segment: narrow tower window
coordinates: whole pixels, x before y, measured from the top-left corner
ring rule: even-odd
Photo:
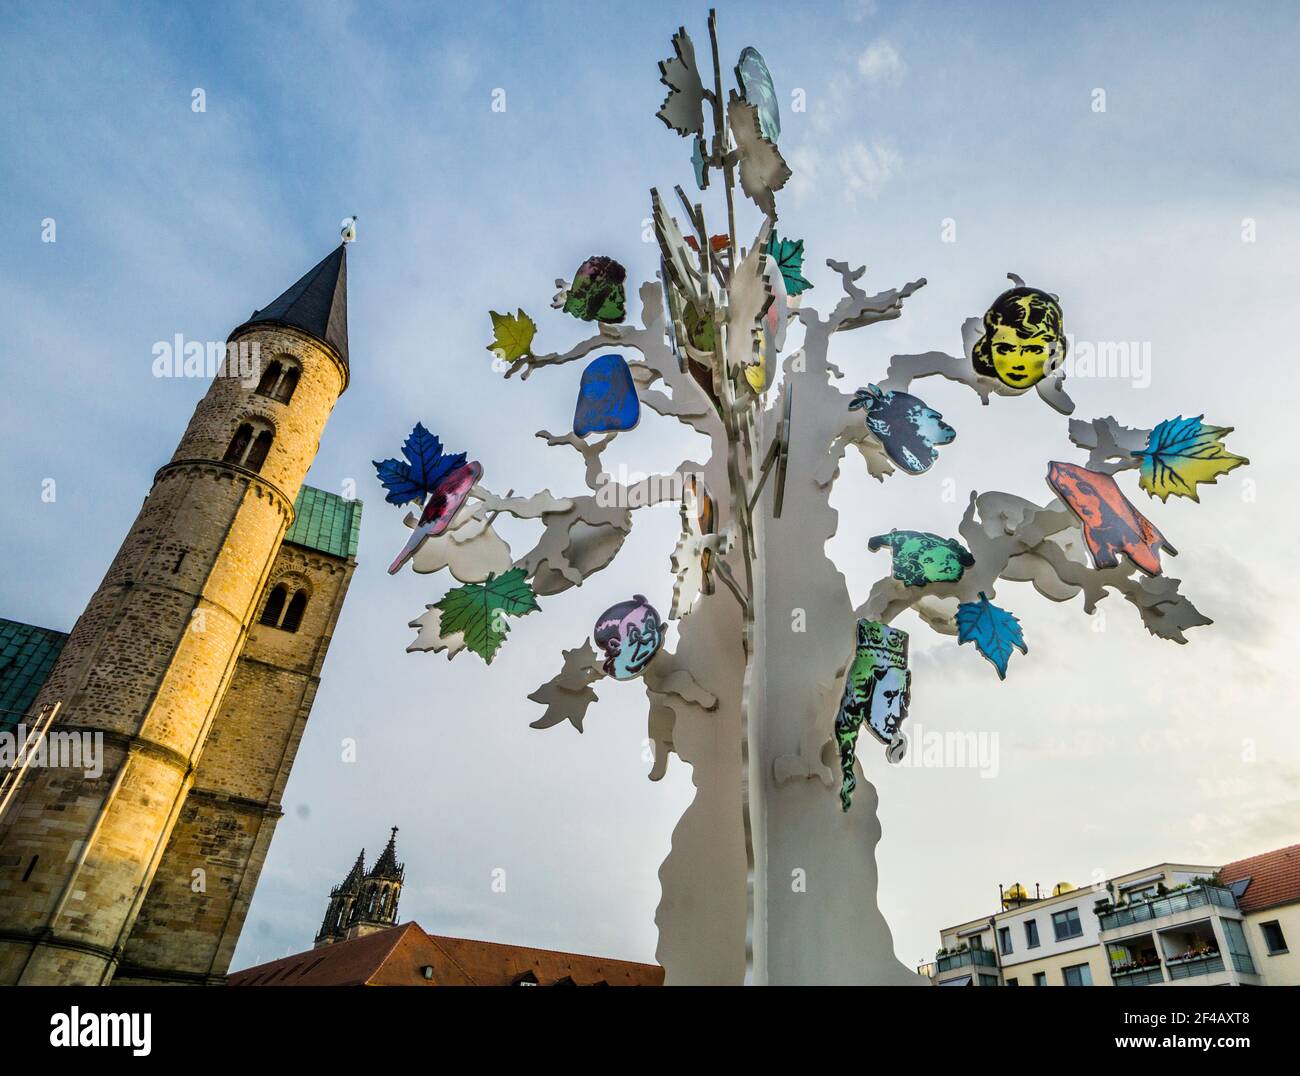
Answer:
[[[267,396],[271,395],[277,383],[281,379],[282,365],[278,360],[274,360],[266,366],[255,390],[256,394]]]
[[[225,462],[241,463],[252,439],[252,428],[250,424],[246,423],[240,425],[231,441],[224,458]]]
[[[263,429],[257,436],[248,452],[243,465],[253,471],[259,471],[266,459],[273,440],[273,433],[267,429]]]
[[[290,366],[284,370],[279,382],[272,393],[273,398],[282,403],[286,404],[290,402],[300,378],[300,370],[295,366]]]
[[[295,632],[299,629],[308,598],[306,590],[299,590],[293,596],[289,603],[281,625],[282,629],[289,632]]]
[[[283,612],[287,596],[287,588],[281,583],[273,589],[267,600],[260,618],[260,624],[274,627],[278,626]]]

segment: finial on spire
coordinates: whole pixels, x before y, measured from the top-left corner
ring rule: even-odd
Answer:
[[[341,221],[341,237],[344,244],[349,243],[354,241],[356,237],[356,227],[357,217],[355,214]]]

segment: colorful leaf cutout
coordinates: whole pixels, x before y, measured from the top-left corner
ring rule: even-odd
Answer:
[[[442,612],[439,631],[443,637],[458,633],[462,635],[466,646],[490,664],[509,630],[504,616],[522,616],[539,609],[533,589],[525,577],[524,568],[517,567],[499,576],[492,575],[482,584],[467,584],[451,590],[433,606]]]
[[[704,134],[703,103],[704,89],[698,69],[692,40],[682,26],[672,38],[675,56],[659,63],[660,81],[670,89],[656,115],[671,129],[683,136]]]
[[[454,470],[466,464],[466,454],[444,455],[440,439],[418,422],[401,448],[406,461],[391,458],[383,461],[372,461],[381,482],[387,490],[386,501],[398,506],[413,502],[423,504],[426,495],[436,491],[440,483]]]
[[[1186,419],[1181,416],[1161,422],[1151,431],[1146,448],[1131,453],[1141,459],[1139,485],[1151,496],[1166,501],[1169,495],[1188,497],[1199,503],[1198,484],[1216,484],[1218,476],[1248,463],[1249,459],[1229,453],[1220,441],[1234,428],[1205,426],[1202,422],[1204,415]]]
[[[802,274],[802,267],[804,256],[804,240],[778,239],[775,231],[769,240],[767,253],[775,259],[786,285],[787,295],[796,296],[814,286]]]
[[[611,257],[593,256],[582,262],[568,291],[562,310],[581,320],[616,324],[626,318],[625,292],[626,269]]]
[[[506,361],[512,362],[531,354],[532,342],[537,330],[536,324],[520,307],[516,315],[502,314],[493,311],[489,312],[496,338],[485,348]]]
[[[1019,649],[1023,655],[1028,653],[1020,623],[1014,615],[989,602],[985,594],[981,591],[978,602],[960,603],[956,615],[959,644],[974,642],[979,652],[991,662],[997,671],[1000,679],[1005,680],[1008,662],[1013,648]]]

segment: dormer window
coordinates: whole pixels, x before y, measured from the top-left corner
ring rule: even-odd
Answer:
[[[290,360],[278,358],[272,360],[266,367],[255,391],[259,395],[267,397],[283,404],[289,403],[297,386],[301,373],[299,366]]]

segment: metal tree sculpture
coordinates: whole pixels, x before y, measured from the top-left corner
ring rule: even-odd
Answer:
[[[1004,493],[973,494],[954,538],[899,529],[872,537],[868,549],[890,548],[893,569],[855,610],[843,576],[824,552],[838,522],[828,500],[846,448],[857,447],[874,478],[923,474],[956,432],[911,391],[917,380],[936,375],[964,384],[983,400],[1035,393],[1062,415],[1074,410],[1063,386],[1066,341],[1058,298],[1018,280],[962,329],[965,354],[895,355],[879,382],[845,394],[827,354],[834,335],[896,318],[924,280],[870,295],[859,285],[865,270],[830,260],[845,294],[825,317],[801,303],[803,243],[776,236],[775,194],[791,175],[777,147],[781,124],[771,77],[761,55],[747,47],[735,67],[738,88],[724,95],[714,16],[709,17],[713,86],[703,85],[690,36],[681,28],[660,74],[669,92],[658,116],[692,143],[697,186],[723,188],[728,231],[711,236],[702,209],[677,188],[685,231],[652,189],[652,217],[661,255],[660,281],[640,287],[641,326],[627,324],[624,268],[608,257],[589,258],[553,302],[598,330],[563,354],[534,352],[535,323],[523,312],[491,315],[496,338],[488,346],[509,378],[599,355],[584,371],[572,432],[536,436],[582,455],[587,493],[497,496],[482,482],[480,465],[444,453],[438,440],[418,425],[398,459],[376,464],[392,503],[424,505],[394,572],[409,558],[418,573],[448,570],[461,583],[414,621],[413,651],[476,652],[490,663],[515,617],[599,572],[617,556],[638,508],[679,499],[683,532],[672,557],[677,647],[665,650],[662,618],[639,594],[611,606],[588,639],[563,652],[559,673],[528,697],[546,708],[532,727],[581,726],[602,678],[643,678],[656,780],[674,753],[691,766],[696,795],[675,829],[661,878],[658,957],[670,983],[919,983],[894,957],[890,932],[877,907],[875,795],[856,756],[863,726],[884,744],[891,762],[903,756],[910,685],[906,633],[890,623],[909,608],[937,631],[973,643],[1005,678],[1012,650],[1027,651],[1019,620],[993,603],[999,580],[1026,581],[1055,602],[1082,595],[1087,612],[1112,589],[1129,599],[1152,634],[1183,643],[1183,629],[1209,623],[1161,572],[1160,553],[1175,551],[1120,490],[1112,475],[1135,468],[1149,494],[1197,496],[1196,486],[1246,461],[1222,448],[1226,430],[1179,417],[1150,431],[1124,428],[1111,418],[1069,424],[1070,439],[1088,453],[1087,464],[1045,463],[1054,498],[1044,505]],[[636,483],[616,483],[602,468],[602,451],[637,420],[643,406],[708,438],[710,457]],[[499,512],[543,523],[540,541],[518,560],[491,525]],[[748,248],[736,242],[736,183],[764,217]],[[802,343],[785,355],[786,330],[798,319]]]

